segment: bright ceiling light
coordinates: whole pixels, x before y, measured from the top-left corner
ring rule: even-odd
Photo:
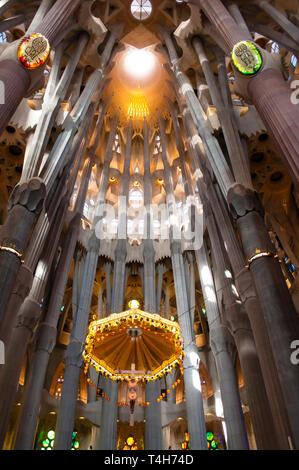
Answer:
[[[125,58],[125,66],[126,70],[129,74],[135,78],[141,79],[147,77],[153,70],[155,63],[155,59],[154,54],[149,51],[142,49],[131,49],[127,54]]]

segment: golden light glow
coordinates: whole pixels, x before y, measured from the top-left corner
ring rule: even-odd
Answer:
[[[140,79],[145,78],[152,73],[155,66],[155,57],[153,53],[146,49],[142,49],[132,48],[127,52],[125,59],[125,68],[127,72],[135,78]]]
[[[132,446],[134,443],[134,438],[130,436],[131,437],[128,437],[127,441],[127,445],[130,446]]]
[[[132,300],[128,302],[128,304],[129,308],[134,309],[138,309],[140,307],[140,303],[136,300]]]
[[[163,178],[158,178],[157,180],[157,184],[161,186],[163,186],[165,182]]]
[[[113,176],[109,178],[109,183],[114,184],[118,183],[117,182],[117,179]]]
[[[140,92],[134,96],[128,108],[128,117],[130,117],[134,119],[141,119],[145,118],[149,116],[149,109],[145,99],[143,95]]]

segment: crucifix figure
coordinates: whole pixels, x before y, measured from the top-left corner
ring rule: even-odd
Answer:
[[[135,366],[134,362],[131,366],[132,374],[130,379],[128,383],[128,396],[130,404],[130,426],[134,426],[134,412],[135,402],[137,398],[137,394],[138,384],[135,378]]]

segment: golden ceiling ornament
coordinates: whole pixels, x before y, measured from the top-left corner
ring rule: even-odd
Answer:
[[[143,119],[149,116],[149,108],[145,99],[139,88],[138,91],[133,97],[129,105],[128,110],[128,117],[134,119]]]
[[[49,56],[50,50],[50,45],[48,39],[39,33],[36,33],[31,35],[24,37],[21,42],[18,49],[18,58],[21,63],[28,69],[33,70],[40,67],[45,64]]]
[[[85,363],[84,372],[87,373],[89,365],[94,367],[98,372],[114,381],[129,381],[133,373],[131,367],[134,363],[134,377],[139,381],[145,382],[154,381],[168,373],[178,366],[181,367],[184,356],[182,338],[179,323],[163,318],[157,314],[146,313],[138,308],[132,308],[119,314],[113,314],[105,318],[95,321],[90,324],[83,353],[83,358]]]

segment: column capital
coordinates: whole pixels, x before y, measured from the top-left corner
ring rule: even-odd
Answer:
[[[41,211],[43,207],[44,202],[46,195],[46,186],[41,178],[35,177],[27,182],[19,184],[15,187],[9,199],[8,206],[8,211],[12,210],[13,206],[20,205],[24,207],[29,211],[34,213],[38,215]]]
[[[226,309],[226,315],[227,321],[231,330],[234,335],[237,331],[242,330],[251,331],[251,328],[249,319],[245,311],[241,305],[241,304],[236,303],[231,305]]]
[[[40,316],[41,310],[40,304],[34,299],[28,296],[24,301],[20,309],[17,319],[16,324],[16,328],[23,327],[29,329],[32,333],[35,328]]]
[[[228,352],[232,356],[235,349],[235,343],[232,336],[227,327],[223,325],[219,325],[210,329],[210,340],[211,348],[213,352],[214,356],[222,352]]]
[[[236,274],[235,279],[236,287],[243,303],[244,303],[248,300],[254,298],[256,299],[256,293],[253,281],[252,276],[249,270],[244,266],[244,268]]]
[[[56,343],[57,329],[53,326],[48,323],[43,322],[39,326],[36,334],[35,349],[38,350],[43,350],[45,351],[50,355],[54,348]]]
[[[82,351],[83,353],[84,344],[80,341],[74,338],[71,338],[71,340],[68,346],[67,350],[65,354],[65,363],[66,367],[70,366],[71,365],[79,368],[82,366],[83,360]]]
[[[247,213],[255,211],[259,213],[262,217],[264,213],[264,210],[258,196],[256,192],[250,189],[246,188],[240,184],[235,184],[229,189],[228,193],[227,198],[230,209],[235,220],[246,215]]]
[[[31,269],[24,264],[21,264],[15,282],[12,292],[12,296],[14,294],[19,296],[20,298],[25,299],[28,295],[29,294],[33,279],[33,273]]]

